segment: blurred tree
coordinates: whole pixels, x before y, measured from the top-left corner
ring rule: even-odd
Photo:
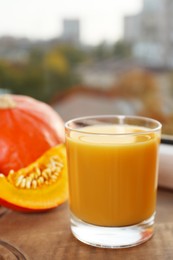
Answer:
[[[20,63],[0,60],[0,88],[6,89],[10,89],[14,93],[19,94],[28,95],[46,102],[49,102],[54,95],[59,91],[61,91],[79,82],[79,80],[75,73],[75,69],[77,65],[85,59],[84,51],[79,50],[75,47],[66,45],[58,45],[60,46],[51,47],[44,51],[38,48],[32,48],[28,55],[28,59]]]
[[[20,85],[22,80],[23,76],[21,68],[21,65],[18,63],[9,63],[8,61],[0,60],[0,88],[11,90],[17,88],[18,85]]]
[[[103,60],[107,58],[110,58],[112,55],[112,47],[108,45],[104,40],[103,42],[102,42],[93,49],[92,54],[95,59],[99,60]]]
[[[87,55],[86,51],[85,51],[80,48],[78,48],[74,45],[64,44],[59,46],[59,50],[65,57],[68,61],[69,64],[72,69],[75,64],[75,66],[87,60],[88,58],[88,53]]]
[[[83,52],[77,49],[72,46],[64,45],[59,45],[61,46],[57,46],[50,50],[45,54],[44,61],[44,71],[45,81],[47,88],[47,96],[48,96],[50,100],[56,92],[57,93],[66,89],[78,83],[80,81],[79,80],[75,73],[75,69],[76,67],[84,58]]]
[[[113,47],[113,56],[116,56],[118,58],[126,58],[131,56],[131,46],[124,41],[122,40],[120,40],[116,42]]]
[[[61,51],[57,48],[50,51],[45,55],[44,60],[44,66],[46,70],[49,70],[57,74],[62,75],[67,74],[69,70],[69,66],[68,62],[66,58]]]
[[[44,80],[43,75],[44,71],[42,63],[43,63],[43,60],[44,54],[41,50],[37,48],[32,48],[29,54],[28,61],[23,64],[23,80],[19,86],[17,90],[18,93],[22,93],[22,94],[31,96],[35,98],[40,99],[44,101],[46,101],[46,99],[44,89]]]
[[[43,50],[39,48],[34,47],[30,50],[29,54],[28,61],[30,65],[35,66],[40,66],[40,63],[43,61],[44,57],[44,52]]]
[[[100,61],[105,59],[112,58],[112,57],[121,59],[122,58],[126,58],[131,57],[131,46],[122,40],[120,40],[113,44],[114,45],[108,44],[104,41],[99,44],[95,47],[93,49],[91,52],[92,57],[97,60]]]

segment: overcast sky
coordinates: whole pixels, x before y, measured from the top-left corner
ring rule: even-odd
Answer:
[[[44,39],[55,37],[61,34],[62,28],[62,22],[63,18],[79,18],[81,22],[81,39],[87,43],[94,44],[104,40],[110,41],[114,41],[122,35],[123,20],[123,16],[137,13],[141,8],[142,0],[68,0],[0,0],[0,36],[9,34],[14,36],[27,37],[37,39],[41,38]]]

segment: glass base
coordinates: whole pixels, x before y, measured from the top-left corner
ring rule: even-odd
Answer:
[[[83,242],[92,246],[104,248],[123,248],[135,246],[144,242],[151,238],[153,234],[153,229],[155,213],[150,218],[136,225],[129,226],[123,227],[104,227],[92,225],[82,221],[74,216],[75,215],[71,215],[71,229],[73,234],[76,238],[82,242]]]

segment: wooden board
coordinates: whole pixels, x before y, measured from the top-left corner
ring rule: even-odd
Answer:
[[[27,259],[34,260],[78,260],[97,259],[101,260],[110,259],[137,260],[135,259],[143,260],[147,260],[151,259],[156,260],[168,260],[173,259],[173,191],[159,190],[158,195],[157,215],[155,229],[155,234],[151,240],[141,245],[126,249],[102,249],[89,246],[77,241],[70,232],[68,210],[67,204],[62,205],[58,208],[50,212],[37,214],[24,214],[8,210],[0,219],[0,238],[8,241],[26,253]],[[4,259],[2,256],[2,248],[0,248],[0,259]]]

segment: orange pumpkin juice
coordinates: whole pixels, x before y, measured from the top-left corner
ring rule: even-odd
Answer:
[[[71,212],[78,218],[88,223],[101,226],[127,226],[139,223],[151,217],[155,210],[157,182],[157,156],[159,141],[159,137],[158,133],[149,132],[149,129],[143,127],[123,125],[98,125],[80,128],[78,132],[71,132],[66,140],[68,161],[69,181],[69,190],[70,194],[69,203]]]

